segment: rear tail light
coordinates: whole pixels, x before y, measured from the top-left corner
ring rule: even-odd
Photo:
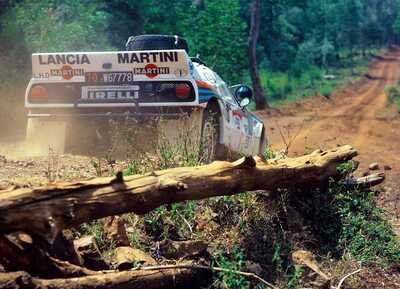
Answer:
[[[35,85],[31,90],[29,96],[29,102],[34,103],[43,103],[48,101],[48,95],[47,91],[45,87],[40,85]]]
[[[177,84],[175,87],[176,96],[181,99],[186,99],[190,97],[191,95],[191,88],[188,84],[184,83],[180,83],[182,84]]]

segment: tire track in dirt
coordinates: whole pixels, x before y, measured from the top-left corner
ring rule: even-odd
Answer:
[[[355,97],[353,101],[348,104],[330,107],[326,110],[321,112],[317,112],[316,117],[306,129],[302,130],[293,143],[290,152],[294,154],[302,154],[307,147],[308,146],[314,147],[316,146],[322,148],[323,146],[319,145],[321,140],[331,140],[333,136],[338,143],[349,142],[347,133],[358,134],[358,127],[360,126],[361,120],[365,116],[362,107],[367,106],[373,101],[374,97],[382,91],[385,85],[385,80],[388,75],[388,65],[384,62],[376,73],[373,76],[379,80],[372,80],[369,82],[365,91]],[[327,138],[326,133],[330,136]]]
[[[364,143],[369,142],[364,138],[369,135],[372,127],[371,122],[377,124],[376,122],[381,122],[383,121],[376,118],[378,110],[384,108],[387,104],[387,98],[384,89],[386,85],[391,85],[395,84],[398,80],[399,71],[398,70],[398,62],[396,61],[395,63],[390,65],[388,75],[385,84],[381,90],[375,95],[371,95],[367,103],[361,103],[365,107],[361,110],[361,114],[365,117],[361,119],[359,125],[359,129],[355,139],[354,138],[353,145],[356,147],[362,147]]]
[[[316,98],[306,101],[306,105],[300,103],[281,109],[282,115],[275,114],[271,117],[261,113],[267,125],[269,140],[273,149],[278,150],[285,148],[285,142],[281,136],[282,132],[291,131],[284,138],[289,139],[294,139],[289,149],[289,155],[300,155],[311,150],[319,148],[327,149],[338,145],[349,144],[355,147],[360,153],[359,159],[360,165],[359,174],[368,171],[368,164],[378,162],[383,170],[384,166],[392,168],[386,172],[387,179],[383,187],[383,192],[380,196],[379,202],[389,213],[388,215],[400,234],[400,115],[387,105],[387,98],[384,90],[387,85],[393,85],[399,80],[400,72],[400,50],[393,50],[384,55],[381,59],[372,62],[368,72],[369,76],[338,91],[334,94],[331,100]]]

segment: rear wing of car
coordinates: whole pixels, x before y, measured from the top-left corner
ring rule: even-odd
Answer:
[[[88,52],[50,53],[36,53],[32,55],[32,78],[28,86],[26,94],[26,107],[48,107],[111,106],[115,105],[124,106],[134,106],[141,102],[145,106],[155,105],[160,106],[189,105],[197,104],[198,95],[195,88],[196,84],[192,76],[193,65],[185,50],[151,50],[147,51]],[[161,89],[166,97],[161,98],[156,95]],[[189,98],[179,97],[189,93],[187,86],[191,89]],[[170,89],[174,89],[175,97]]]
[[[108,52],[88,52],[66,53],[38,53],[32,54],[32,79],[46,81],[63,81],[67,82],[74,81],[79,81],[84,82],[88,72],[104,72],[108,71],[117,72],[121,72],[132,71],[135,79],[139,81],[149,81],[155,79],[180,79],[189,77],[189,58],[185,50],[160,50],[158,51],[130,51]]]

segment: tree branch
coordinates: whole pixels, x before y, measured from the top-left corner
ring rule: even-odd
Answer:
[[[209,165],[195,167],[177,168],[154,172],[144,175],[134,175],[117,181],[112,178],[99,178],[84,182],[70,183],[62,183],[34,189],[24,188],[0,192],[0,232],[4,233],[21,230],[31,235],[44,237],[48,242],[52,242],[57,234],[64,228],[73,227],[95,219],[131,212],[138,214],[144,214],[162,205],[189,200],[197,200],[224,195],[231,195],[247,191],[264,190],[273,190],[289,188],[314,187],[328,183],[329,179],[340,176],[337,169],[338,165],[351,159],[358,154],[351,146],[344,146],[328,151],[316,151],[309,155],[293,158],[265,161],[260,158],[247,157],[232,163],[228,162],[215,162]]]

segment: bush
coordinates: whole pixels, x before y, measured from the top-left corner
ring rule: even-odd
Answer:
[[[325,85],[320,88],[320,94],[325,97],[328,98],[330,97],[333,92],[334,88],[333,87],[328,85]]]
[[[400,97],[400,90],[398,86],[386,86],[385,88],[385,92],[387,96],[389,101],[392,102],[396,99]]]
[[[211,244],[209,254],[207,258],[213,265],[227,269],[247,271],[246,265],[256,263],[263,269],[260,276],[275,283],[285,284],[281,288],[296,288],[304,282],[303,276],[306,269],[293,263],[291,256],[294,249],[304,249],[312,252],[323,260],[330,259],[356,261],[386,265],[400,262],[400,244],[391,226],[384,218],[382,210],[378,208],[375,201],[376,193],[368,190],[350,189],[339,182],[332,182],[325,190],[278,190],[272,199],[269,193],[247,193],[163,206],[141,217],[125,215],[128,226],[134,228],[128,236],[131,244],[149,251],[157,252],[157,242],[167,239],[176,240],[202,240]],[[255,280],[245,278],[232,272],[219,272],[214,275],[213,288],[230,288],[241,289],[256,285]],[[103,239],[99,220],[81,227],[81,232],[95,235],[101,249],[106,251],[114,245]],[[337,168],[344,179],[356,167],[352,161],[341,165]],[[176,165],[175,161],[169,161],[175,153],[183,157],[185,153],[177,149],[174,154],[169,154],[164,161],[157,162],[157,166]],[[142,170],[139,163],[131,166],[131,171]],[[266,152],[266,157],[273,158],[274,154],[270,148]]]
[[[342,225],[339,235],[339,239],[338,248],[343,252],[348,252],[354,258],[360,261],[367,262],[396,263],[400,261],[400,243],[393,231],[392,226],[384,219],[382,210],[377,207],[375,200],[375,193],[368,191],[351,191],[344,190],[335,194],[333,205],[336,210]]]
[[[102,10],[100,4],[94,1],[86,3],[77,0],[59,1],[42,0],[40,1],[22,1],[10,9],[8,13],[12,18],[7,15],[2,23],[4,25],[3,36],[8,36],[12,41],[16,38],[21,39],[21,33],[15,34],[15,30],[21,32],[27,46],[29,52],[74,51],[106,49],[111,49],[107,36],[106,29],[110,14]]]
[[[385,87],[385,92],[388,98],[389,103],[396,104],[398,108],[398,109],[400,113],[400,89],[399,85],[395,86],[389,86]]]
[[[230,255],[228,255],[222,251],[217,252],[215,257],[215,261],[216,265],[224,269],[235,271],[242,271],[245,264],[245,255],[243,251],[238,247],[234,247]],[[250,283],[245,277],[232,272],[219,272],[218,277],[219,279],[214,288],[239,289],[249,288]]]
[[[369,190],[349,189],[339,183],[332,183],[330,187],[324,195],[319,197],[322,203],[314,216],[315,220],[321,220],[317,228],[326,243],[329,244],[329,251],[333,250],[338,256],[343,256],[347,255],[354,259],[364,262],[377,262],[383,264],[388,264],[400,262],[400,243],[390,223],[385,220],[383,212],[377,205],[375,200],[377,193]],[[352,169],[353,165],[350,161],[347,165],[343,165],[338,169],[344,174],[349,173]]]
[[[294,84],[291,78],[289,78],[288,74],[282,73],[274,73],[266,71],[261,71],[261,81],[263,86],[266,90],[266,94],[271,98],[278,100],[282,100],[286,99],[289,94],[293,92],[294,88]]]

